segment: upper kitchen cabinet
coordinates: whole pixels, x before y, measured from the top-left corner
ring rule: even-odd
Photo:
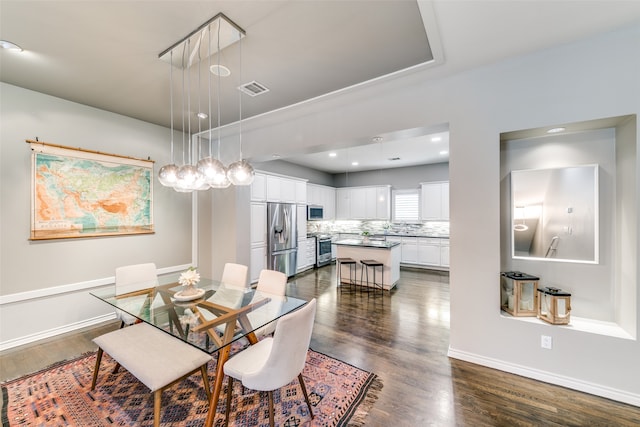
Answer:
[[[391,215],[391,206],[390,202],[391,190],[390,186],[373,186],[371,187],[358,187],[340,188],[336,190],[336,215],[337,219],[379,220],[389,220]]]
[[[259,173],[255,173],[254,180],[251,185],[251,201],[257,201],[262,202],[266,201],[266,195],[267,197],[266,188],[266,175]]]
[[[262,173],[256,173],[254,180],[251,186],[251,201],[257,201],[276,202],[302,204],[306,204],[307,200],[306,180],[277,175],[266,174]]]
[[[336,189],[332,187],[315,184],[307,184],[307,201],[308,205],[323,206],[323,220],[334,220],[336,217]]]
[[[449,181],[439,182],[421,183],[421,220],[449,220]]]

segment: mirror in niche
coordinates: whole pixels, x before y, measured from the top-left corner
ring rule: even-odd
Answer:
[[[597,264],[599,251],[598,238],[598,164],[546,169],[511,171],[512,258],[519,259],[589,263]]]

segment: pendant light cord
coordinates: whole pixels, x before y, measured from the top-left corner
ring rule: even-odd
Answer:
[[[170,134],[171,148],[170,154],[171,164],[175,164],[174,157],[174,130],[173,99],[173,71],[172,73],[173,67],[173,50],[171,50],[170,55],[170,85],[169,83],[170,89],[170,124],[171,136]]]
[[[239,146],[240,162],[243,158],[242,151],[242,91],[239,90]],[[239,64],[239,78],[240,82],[239,85],[242,85],[242,38],[243,40],[242,34],[239,34],[240,39],[239,42],[239,57],[240,55]]]

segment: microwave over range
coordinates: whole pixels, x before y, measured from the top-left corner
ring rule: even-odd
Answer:
[[[324,215],[323,210],[323,206],[315,205],[308,205],[307,208],[307,220],[323,220]]]

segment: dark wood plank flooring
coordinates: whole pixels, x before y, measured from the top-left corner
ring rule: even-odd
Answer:
[[[288,284],[288,294],[307,299],[318,298],[318,306],[311,348],[375,373],[381,378],[384,386],[366,420],[366,426],[635,426],[640,426],[640,408],[524,378],[447,357],[449,337],[449,281],[447,273],[424,270],[403,269],[398,287],[377,298],[336,289],[333,265],[295,276]],[[115,328],[119,325],[115,322],[5,351],[0,354],[0,377],[2,381],[41,369],[51,364],[96,349],[90,339]]]

